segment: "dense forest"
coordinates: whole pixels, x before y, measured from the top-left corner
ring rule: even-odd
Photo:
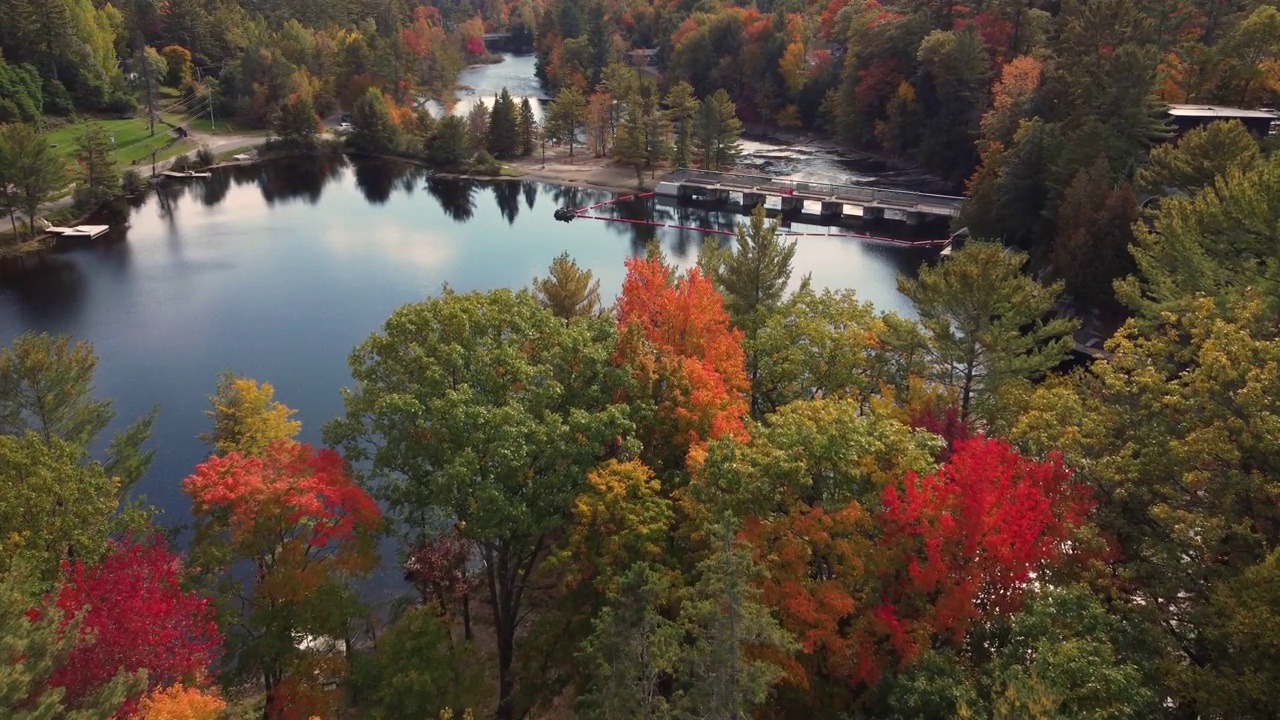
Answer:
[[[693,268],[678,271],[656,247],[630,261],[616,302],[566,254],[526,288],[440,294],[397,310],[349,355],[352,383],[318,447],[296,440],[302,428],[268,383],[232,374],[210,379],[208,455],[178,479],[194,520],[179,528],[132,492],[151,464],[158,410],[123,426],[94,390],[95,351],[75,338],[25,334],[0,345],[0,708],[12,719],[566,718],[635,720],[837,718],[1255,719],[1280,716],[1280,180],[1280,153],[1240,122],[1217,122],[1174,136],[1162,102],[1280,105],[1280,10],[1271,2],[1202,0],[720,2],[304,0],[0,0],[0,201],[30,219],[67,178],[47,134],[74,120],[154,116],[163,101],[276,132],[287,149],[316,148],[320,115],[351,114],[348,152],[421,157],[442,168],[485,166],[553,144],[651,170],[664,164],[732,167],[743,130],[824,132],[844,144],[913,161],[966,188],[969,242],[899,283],[919,319],[879,312],[850,292],[790,282],[794,248],[760,210],[740,225],[736,244],[706,247]],[[492,58],[484,34],[533,50],[552,100],[541,123],[506,91],[465,117],[432,118],[418,101],[451,96],[460,68]],[[90,123],[75,140],[79,191],[90,201],[111,195],[122,180],[104,131]],[[1073,358],[1074,309],[1100,309],[1118,329],[1094,361]],[[403,578],[397,602],[371,605],[362,591],[372,576]]]

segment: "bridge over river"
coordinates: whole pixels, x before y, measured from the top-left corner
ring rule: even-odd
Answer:
[[[928,218],[952,218],[959,215],[966,198],[961,197],[876,188],[856,185],[840,185],[789,180],[766,176],[687,169],[680,169],[664,178],[655,188],[656,194],[681,199],[694,199],[740,205],[746,210],[763,203],[769,206],[774,200],[782,211],[809,212],[833,219],[849,216],[871,219],[885,218],[888,211],[895,217],[914,224]]]

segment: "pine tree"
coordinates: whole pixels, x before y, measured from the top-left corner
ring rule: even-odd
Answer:
[[[54,154],[47,141],[30,126],[23,124],[11,124],[0,127],[0,143],[5,146],[5,155],[8,159],[12,181],[16,187],[17,205],[27,216],[29,230],[33,230],[40,206],[52,197],[54,193],[62,187],[66,177],[66,169],[61,159]]]
[[[537,143],[538,133],[538,126],[529,97],[523,97],[520,106],[519,124],[520,146],[520,154],[527,157],[533,153]]]
[[[558,94],[548,107],[548,131],[551,138],[568,144],[570,157],[572,159],[574,146],[585,122],[587,103],[585,96],[576,87],[567,87]]]
[[[725,90],[721,89],[702,101],[699,120],[698,147],[703,157],[703,169],[714,170],[727,169],[735,163],[741,151],[739,140],[744,126],[736,114],[736,107]]]
[[[109,720],[117,716],[126,698],[144,686],[144,675],[131,676],[122,672],[72,708],[64,706],[64,689],[48,685],[50,677],[62,667],[78,636],[81,617],[64,627],[64,615],[55,606],[39,604],[38,593],[29,589],[30,582],[20,570],[11,570],[0,576],[0,659],[0,706],[8,720],[38,720],[57,717],[72,720]]]
[[[637,183],[642,186],[643,182],[642,169],[646,162],[648,155],[646,142],[645,121],[639,104],[632,102],[629,106],[617,128],[614,149],[618,158],[633,166],[637,177]]]
[[[547,277],[533,279],[533,294],[544,306],[548,308],[558,317],[567,320],[577,317],[593,315],[599,312],[601,301],[599,279],[594,279],[591,270],[581,268],[566,252],[554,259],[549,268]]]
[[[725,308],[730,314],[731,324],[744,332],[747,372],[753,387],[760,372],[760,356],[756,342],[759,331],[781,304],[791,275],[796,242],[787,243],[778,237],[778,220],[767,221],[763,205],[755,208],[748,223],[738,225],[736,245],[733,250],[721,249],[709,242],[699,260],[715,286],[725,298]],[[752,414],[759,417],[765,409],[753,392],[752,401]]]
[[[78,140],[78,150],[77,159],[81,167],[80,184],[76,198],[85,205],[93,205],[120,195],[120,177],[114,157],[114,148],[110,137],[102,126],[95,123],[87,123],[83,134]]]
[[[517,107],[508,90],[504,87],[492,106],[487,129],[487,148],[490,154],[499,159],[507,159],[515,157],[522,149],[519,124],[520,118]]]
[[[684,81],[679,81],[667,93],[667,114],[672,126],[672,160],[678,168],[687,168],[692,162],[691,149],[694,142],[694,124],[699,108],[698,100],[694,95],[694,88]]]
[[[956,394],[962,419],[967,419],[979,408],[985,409],[1003,383],[1016,379],[1034,379],[1043,375],[1066,359],[1077,322],[1069,319],[1046,319],[1063,287],[1061,282],[1045,287],[1020,271],[1028,256],[993,243],[973,241],[936,267],[922,266],[918,279],[899,278],[899,290],[916,303],[934,367],[933,379]]]

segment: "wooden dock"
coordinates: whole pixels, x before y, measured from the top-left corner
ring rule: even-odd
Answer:
[[[167,170],[160,173],[161,176],[168,178],[180,179],[203,178],[207,178],[211,177],[211,172],[179,171]]]
[[[80,225],[71,227],[47,226],[43,228],[45,232],[65,238],[92,239],[99,237],[109,231],[111,227],[104,225]]]

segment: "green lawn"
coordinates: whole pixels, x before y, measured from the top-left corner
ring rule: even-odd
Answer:
[[[265,135],[269,131],[247,128],[235,122],[216,118],[212,122],[206,113],[192,120],[186,115],[177,115],[166,113],[161,113],[161,117],[176,125],[184,125],[190,129],[202,133],[214,135],[228,133],[247,135]]]
[[[148,122],[142,118],[92,120],[106,129],[113,138],[117,151],[117,159],[121,165],[128,165],[134,160],[149,156],[152,151],[168,143],[174,137],[167,132],[167,127],[157,123],[155,137],[150,136]],[[68,125],[48,133],[47,137],[57,154],[70,162],[77,152],[77,141],[83,133],[83,122]]]

